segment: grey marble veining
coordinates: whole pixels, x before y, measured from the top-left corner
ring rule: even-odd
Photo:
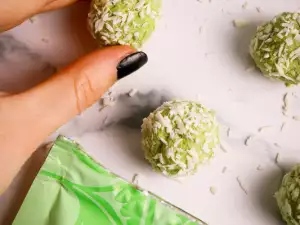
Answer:
[[[50,77],[56,70],[55,66],[43,60],[43,58],[40,54],[33,52],[23,43],[17,40],[11,35],[5,33],[0,35],[0,91],[5,92],[12,92],[14,93],[21,92],[30,88]]]
[[[143,93],[139,92],[135,95],[131,97],[126,93],[114,94],[115,104],[114,106],[109,106],[105,107],[102,103],[103,100],[101,99],[95,104],[91,107],[70,121],[58,130],[51,138],[56,137],[59,133],[71,137],[80,136],[86,133],[93,132],[100,132],[108,128],[112,128],[116,126],[123,126],[131,129],[135,129],[140,130],[142,124],[143,118],[147,117],[149,114],[164,102],[172,99],[175,97],[169,92],[164,90],[160,91],[154,89],[154,90],[147,92]]]

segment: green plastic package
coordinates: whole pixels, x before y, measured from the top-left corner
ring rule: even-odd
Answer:
[[[66,138],[61,136],[55,142],[45,162],[34,181],[12,225],[143,225],[189,225],[206,224],[148,192],[130,184],[102,167],[86,154],[78,144]]]

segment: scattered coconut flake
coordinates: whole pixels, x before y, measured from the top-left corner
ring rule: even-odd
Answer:
[[[288,109],[288,93],[285,93],[283,97],[283,110],[287,111]]]
[[[280,154],[278,152],[275,157],[275,164],[278,164],[279,160],[279,158]]]
[[[227,170],[227,167],[225,165],[222,170],[223,175]]]
[[[161,142],[165,144],[166,145],[168,145],[167,141],[163,138],[161,136],[160,138]]]
[[[281,147],[278,143],[274,143],[273,145],[278,148],[282,148]]]
[[[237,183],[238,181],[239,186],[246,195],[248,195],[248,193],[246,189],[243,185],[239,177],[236,177]]]
[[[246,67],[246,72],[253,72],[255,70],[255,66],[251,66],[247,68]]]
[[[216,191],[216,187],[212,186],[211,185],[210,190],[211,194],[214,195],[215,195],[217,190]]]
[[[270,126],[264,126],[259,128],[258,131],[258,132],[262,132],[266,130],[267,129],[269,129],[273,127],[269,125]]]
[[[245,145],[248,146],[249,146],[249,145],[253,138],[253,136],[249,135],[251,136],[246,137],[245,141],[244,142]]]
[[[260,165],[258,165],[256,169],[256,170],[261,171],[263,170],[262,166]]]
[[[114,98],[112,88],[110,88],[104,95],[101,99],[100,103],[99,101],[100,107],[101,105],[100,111],[104,109],[105,107],[110,106],[114,106],[116,103],[116,99]]]
[[[243,9],[246,9],[248,6],[248,2],[245,2],[242,6]]]
[[[29,19],[30,23],[34,23],[36,21],[36,17],[30,17]]]
[[[293,116],[293,120],[298,121],[300,121],[300,116]]]
[[[232,128],[226,130],[226,135],[230,138],[241,138],[241,133],[236,130],[235,130]]]
[[[203,30],[203,27],[201,25],[198,30],[199,32],[199,34],[201,34]]]
[[[228,152],[229,149],[230,151],[230,146],[225,142],[221,142],[220,145],[221,150],[226,153]]]
[[[127,94],[131,97],[132,97],[139,91],[136,89],[131,89],[129,93]]]
[[[237,19],[233,20],[233,25],[237,28],[241,28],[245,27],[249,25],[249,21],[248,21],[244,19]]]
[[[292,92],[292,96],[296,98],[298,98],[298,95],[294,92]],[[300,35],[299,34],[299,36],[300,36]]]
[[[227,137],[230,137],[230,131],[231,131],[230,127],[229,126],[227,130],[226,134],[227,132]]]
[[[283,122],[280,128],[281,133],[282,132],[286,124],[286,122]]]
[[[256,11],[259,13],[261,13],[261,11],[262,11],[260,7],[256,7]]]
[[[287,111],[283,109],[282,112],[283,115],[287,117],[288,117],[288,112]]]
[[[106,106],[114,106],[116,102],[114,99],[115,98],[109,97],[104,97],[103,100],[103,105]]]
[[[132,184],[137,185],[138,185],[139,174],[134,174],[132,178]]]
[[[168,175],[168,179],[170,179],[175,182],[182,185],[183,184],[184,184],[186,178],[184,177],[169,177]]]
[[[105,127],[107,124],[108,116],[106,115],[102,122],[102,127]]]

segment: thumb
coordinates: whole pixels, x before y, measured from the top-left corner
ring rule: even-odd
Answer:
[[[112,46],[96,51],[84,57],[61,71],[50,79],[28,91],[14,97],[22,110],[24,119],[23,121],[25,127],[31,127],[31,130],[39,137],[37,141],[42,141],[50,134],[70,119],[75,116],[94,103],[111,87],[118,78],[121,78],[133,72],[142,66],[147,62],[147,55],[142,52],[138,52],[127,46]]]

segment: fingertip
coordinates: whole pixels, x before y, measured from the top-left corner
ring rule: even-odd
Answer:
[[[72,69],[77,69],[83,68],[87,69],[91,67],[91,66],[97,69],[101,67],[102,69],[103,65],[107,65],[107,70],[108,68],[107,74],[111,69],[116,70],[117,66],[121,60],[125,58],[127,56],[137,51],[133,48],[129,46],[123,46],[119,45],[121,46],[110,46],[99,49],[79,59],[69,66],[65,68],[65,70]]]

